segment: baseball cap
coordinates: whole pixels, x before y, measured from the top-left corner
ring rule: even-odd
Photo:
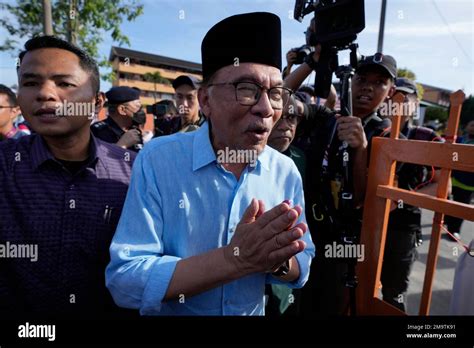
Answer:
[[[173,81],[172,85],[175,90],[182,85],[188,85],[192,87],[194,89],[198,89],[200,82],[198,79],[193,76],[185,75],[180,75]]]
[[[396,86],[396,91],[400,91],[405,92],[409,94],[418,94],[416,84],[411,80],[407,78],[403,77],[399,78],[397,78],[395,82]]]
[[[396,78],[397,74],[397,66],[396,61],[393,57],[389,55],[385,55],[381,53],[376,53],[375,55],[364,57],[359,63],[357,70],[373,65],[381,66],[392,78]]]

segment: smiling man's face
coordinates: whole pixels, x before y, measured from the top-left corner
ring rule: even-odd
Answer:
[[[24,117],[38,134],[45,136],[66,137],[80,130],[87,131],[90,125],[89,115],[71,115],[60,117],[55,114],[58,107],[67,101],[69,103],[88,103],[95,104],[95,92],[91,82],[91,75],[81,67],[79,58],[73,53],[63,49],[55,48],[42,48],[25,53],[18,72],[19,83],[18,96],[18,102]]]
[[[267,92],[262,94],[257,104],[250,106],[245,106],[236,101],[234,85],[220,85],[201,88],[199,92],[199,101],[204,114],[210,119],[212,127],[212,141],[215,151],[227,147],[231,149],[239,149],[256,150],[258,154],[263,151],[271,130],[282,114],[282,110],[272,109]],[[277,68],[265,65],[253,63],[242,63],[238,66],[228,66],[220,69],[213,78],[212,84],[243,82],[254,82],[268,89],[272,87],[283,85],[280,72]]]

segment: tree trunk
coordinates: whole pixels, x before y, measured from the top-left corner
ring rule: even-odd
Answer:
[[[52,16],[51,1],[49,0],[43,0],[43,29],[44,35],[53,35],[52,20]]]
[[[69,43],[76,44],[77,42],[77,15],[76,4],[76,0],[70,0],[69,4],[68,25],[68,29],[67,38]]]

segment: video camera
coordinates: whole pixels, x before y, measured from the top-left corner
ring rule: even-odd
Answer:
[[[365,28],[365,21],[364,0],[296,0],[294,11],[294,18],[301,22],[304,16],[314,11],[315,29],[310,38],[308,43],[313,46],[319,43],[344,49],[352,42],[356,39],[357,35]]]
[[[169,109],[167,105],[160,104],[156,103],[156,104],[146,106],[146,112],[150,114],[153,114],[154,116],[161,117],[168,113],[168,109]]]
[[[155,137],[172,134],[178,131],[180,127],[180,118],[176,117],[177,111],[175,105],[170,101],[162,101],[146,107],[147,113],[153,114],[154,122],[154,129]],[[167,115],[175,117],[164,117]]]
[[[351,49],[351,61],[350,65],[355,69],[357,65],[359,58],[357,51],[357,44],[354,43],[358,35],[365,27],[365,21],[364,0],[296,0],[294,11],[294,18],[300,22],[308,14],[314,11],[314,27],[306,36],[307,44],[313,47],[321,43],[321,54],[316,71],[315,92],[315,96],[326,98],[329,94],[332,81],[332,75],[338,67],[338,59],[337,54],[339,50]]]
[[[314,12],[314,18],[306,35],[307,44],[314,46],[321,44],[321,53],[318,61],[314,67],[316,71],[315,90],[315,95],[320,97],[327,98],[331,87],[333,72],[340,79],[341,83],[340,103],[341,107],[340,115],[347,116],[352,115],[352,77],[359,61],[358,46],[355,42],[358,33],[365,28],[364,0],[296,0],[294,12],[294,18],[300,22],[305,15]],[[353,179],[351,173],[350,157],[352,152],[347,143],[343,142],[339,149],[339,157],[342,161],[342,176],[341,189],[339,193],[340,202],[335,215],[335,219],[332,223],[341,242],[345,245],[354,246],[359,242],[359,228],[354,227],[359,223],[355,213],[354,204]],[[349,288],[350,300],[350,312],[352,316],[356,314],[355,290],[358,281],[355,271],[357,260],[352,258],[347,261],[347,272],[345,276],[345,286]],[[338,57],[338,51],[350,48],[350,64],[339,66]],[[323,163],[322,176],[328,180],[328,165]],[[336,138],[336,125],[331,131],[329,144]],[[328,158],[328,147],[325,153],[325,158]]]
[[[302,64],[307,55],[311,54],[315,51],[314,47],[307,45],[302,45],[301,47],[293,48],[289,51],[297,53],[296,54],[296,58],[294,62],[296,64]]]

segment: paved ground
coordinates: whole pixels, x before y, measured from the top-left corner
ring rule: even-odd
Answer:
[[[433,287],[430,315],[448,315],[455,269],[458,256],[456,256],[456,246],[459,255],[463,252],[463,248],[459,244],[447,239],[445,233],[441,239],[436,272]],[[407,312],[411,315],[417,315],[420,303],[429,244],[431,232],[431,226],[434,212],[423,210],[422,215],[422,221],[424,244],[417,249],[420,255],[419,259],[414,265],[410,279],[410,285],[408,291],[408,305]],[[474,238],[474,222],[470,221],[464,221],[461,232],[461,237],[465,244],[469,245],[470,241]]]

